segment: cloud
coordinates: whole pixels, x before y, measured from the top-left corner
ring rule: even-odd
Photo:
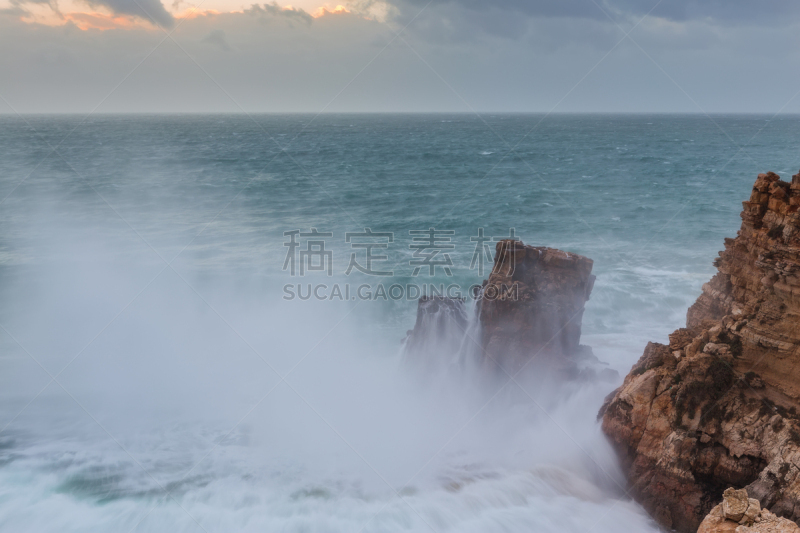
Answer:
[[[16,52],[0,55],[0,72],[4,72],[3,95],[19,112],[88,112],[102,102],[97,112],[277,112],[362,112],[519,111],[540,112],[555,111],[696,112],[695,100],[707,112],[776,112],[797,92],[800,72],[790,67],[800,62],[800,37],[793,26],[775,27],[766,38],[763,26],[716,24],[708,20],[671,21],[661,17],[649,18],[638,27],[635,37],[653,61],[629,40],[621,40],[621,32],[604,18],[530,16],[492,6],[455,8],[456,3],[437,0],[396,40],[388,25],[354,12],[313,18],[309,12],[262,3],[243,12],[211,13],[182,18],[174,34],[181,46],[159,45],[164,35],[143,23],[115,31],[80,31],[78,24],[99,29],[116,21],[87,17],[66,25],[26,24],[17,17],[0,15],[0,48]],[[691,95],[691,100],[667,78],[654,61]],[[800,98],[794,99],[784,111],[800,111]],[[505,19],[514,14],[515,26]]]
[[[750,0],[663,0],[652,13],[660,17],[678,21],[697,20],[708,20],[728,24],[774,23],[783,25],[792,22],[790,17],[796,17],[800,12],[800,4],[795,0],[761,0],[757,2]],[[615,0],[606,2],[620,11],[643,15],[653,9],[655,2],[651,0]]]
[[[168,12],[159,0],[89,0],[91,6],[103,6],[109,9],[116,15],[131,15],[149,21],[154,24],[166,28],[173,28],[175,21],[173,15]]]
[[[230,52],[231,48],[227,41],[224,30],[214,30],[207,34],[201,41],[202,42],[216,47],[221,50]]]
[[[69,21],[82,30],[87,30],[91,29],[100,30],[108,30],[124,28],[133,28],[137,21],[132,17],[127,15],[107,15],[99,13],[65,13],[64,18]]]
[[[10,0],[9,7],[0,9],[0,14],[23,17],[30,15],[30,11],[24,6],[27,4],[38,6],[48,6],[57,16],[62,17],[56,0]]]
[[[64,21],[71,21],[76,22],[78,26],[84,29],[88,28],[107,29],[117,26],[130,26],[125,17],[136,17],[165,28],[173,28],[175,21],[174,16],[166,10],[160,0],[86,0],[89,5],[96,9],[101,7],[111,11],[112,16],[102,13],[85,13],[81,12],[63,13],[60,9],[57,0],[10,0],[10,8],[0,9],[0,14],[16,16],[25,18],[32,16],[41,6],[48,6],[50,15],[46,18]],[[120,24],[114,23],[115,18]]]
[[[653,16],[675,21],[706,20],[724,24],[788,24],[800,14],[800,3],[795,0],[763,0],[756,2],[749,0],[662,0],[659,4],[658,0],[494,0],[490,3],[483,0],[433,0],[432,6],[446,6],[452,9],[465,9],[481,13],[504,12],[510,21],[516,16],[582,18],[601,20],[630,16],[642,16],[652,11]],[[428,4],[428,0],[389,0],[407,16],[413,16]]]
[[[413,16],[428,4],[432,7],[445,6],[455,9],[464,8],[479,12],[503,12],[510,16],[522,14],[540,17],[564,17],[597,18],[604,16],[601,10],[590,0],[498,0],[490,2],[483,0],[433,0],[431,4],[426,0],[389,0],[394,4],[406,15]]]
[[[273,1],[272,3],[258,4],[253,4],[250,8],[245,10],[245,13],[261,17],[269,16],[270,17],[282,17],[310,24],[314,18],[304,10],[291,7],[282,7]]]
[[[326,6],[320,7],[313,12],[312,17],[317,18],[333,15],[333,16],[340,15],[346,15],[352,13],[347,8],[341,5],[337,5],[334,9],[330,9]]]

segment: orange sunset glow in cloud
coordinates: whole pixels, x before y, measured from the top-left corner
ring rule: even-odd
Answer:
[[[55,26],[71,24],[81,30],[142,29],[155,29],[155,25],[150,21],[130,14],[116,13],[103,5],[80,0],[67,0],[56,3],[12,3],[12,0],[0,0],[0,10],[19,10],[19,19],[25,23]],[[239,0],[197,0],[193,2],[182,0],[176,0],[170,3],[164,2],[164,9],[177,20],[217,15],[225,13],[242,13],[256,2],[243,3]],[[339,4],[322,3],[318,0],[298,0],[289,5],[272,4],[280,10],[303,12],[314,18],[352,13],[347,6]]]

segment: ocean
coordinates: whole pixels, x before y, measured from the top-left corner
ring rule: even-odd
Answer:
[[[758,173],[772,170],[788,181],[800,166],[796,140],[800,117],[744,115],[293,115],[0,116],[0,530],[12,532],[481,532],[653,532],[659,529],[629,495],[622,471],[595,418],[603,398],[619,384],[648,341],[665,342],[714,271],[712,260],[740,225],[739,212]],[[511,234],[528,244],[553,247],[591,257],[597,279],[584,315],[582,342],[621,376],[616,382],[566,383],[543,389],[525,381],[477,375],[454,364],[450,353],[432,371],[418,372],[403,363],[402,340],[414,324],[418,291],[465,296],[488,275],[494,241]]]

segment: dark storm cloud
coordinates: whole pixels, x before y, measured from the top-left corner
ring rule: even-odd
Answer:
[[[800,15],[800,2],[794,0],[664,0],[656,8],[653,13],[659,16],[679,21],[706,19],[728,23],[773,22],[789,23],[797,22]],[[651,0],[614,0],[611,4],[622,10],[637,14],[647,13],[656,4]]]
[[[258,4],[252,4],[250,8],[244,10],[246,14],[263,17],[282,17],[310,24],[314,20],[312,16],[302,9],[281,7],[277,2],[273,1],[272,3]]]
[[[434,5],[447,5],[482,12],[501,10],[513,15],[526,15],[532,17],[556,17],[602,19],[607,19],[608,15],[643,15],[653,10],[652,15],[677,21],[706,20],[729,24],[746,23],[788,23],[797,22],[800,17],[800,3],[796,0],[763,0],[756,2],[752,0],[662,0],[659,4],[658,0],[494,0],[490,2],[483,0],[433,0]],[[396,7],[421,7],[428,4],[428,0],[390,0]]]
[[[175,21],[173,16],[167,11],[159,0],[93,0],[89,3],[95,6],[104,6],[108,8],[115,14],[132,15],[149,21],[157,25],[167,28],[171,28]]]
[[[0,14],[4,14],[14,16],[25,16],[29,14],[28,10],[25,8],[25,4],[37,4],[49,6],[54,12],[60,16],[60,12],[56,0],[11,0],[9,8],[0,9]]]
[[[525,14],[531,16],[597,18],[604,16],[602,11],[590,0],[500,0],[488,2],[484,0],[433,0],[430,5],[448,5],[456,8],[460,7],[482,12],[497,11],[504,11],[510,14]],[[428,0],[389,0],[399,8],[413,6],[420,8],[428,4]]]
[[[115,15],[129,15],[138,17],[163,27],[168,28],[174,27],[175,19],[164,7],[160,0],[89,0],[88,3],[94,7],[103,6],[109,8]],[[26,5],[35,4],[49,5],[55,14],[61,15],[57,0],[12,0],[10,8],[0,10],[0,14],[6,14],[14,16],[23,16],[29,14]]]

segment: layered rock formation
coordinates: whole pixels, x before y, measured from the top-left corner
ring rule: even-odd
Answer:
[[[728,487],[723,494],[723,501],[713,509],[703,521],[700,526],[697,533],[800,533],[800,528],[793,522],[787,519],[778,517],[766,509],[761,509],[759,501],[753,498],[749,498],[746,489],[736,490]]]
[[[627,468],[632,494],[665,526],[682,531],[694,531],[720,499],[726,486],[746,487],[749,494],[777,516],[800,520],[800,419],[797,408],[800,397],[800,279],[800,173],[789,184],[772,173],[759,175],[742,213],[742,225],[736,239],[725,239],[725,249],[715,263],[718,271],[688,311],[686,327],[671,333],[668,345],[650,343],[621,386],[609,396],[601,411],[603,430],[618,447]]]
[[[612,379],[617,374],[599,363],[588,347],[580,345],[581,323],[585,304],[589,298],[595,278],[591,273],[593,262],[586,257],[552,248],[527,246],[518,241],[504,240],[497,243],[493,271],[477,292],[477,321],[469,332],[464,300],[437,297],[419,299],[416,326],[409,332],[406,342],[406,352],[413,355],[447,352],[447,346],[471,349],[472,354],[484,367],[495,368],[499,365],[510,375],[535,360],[568,377],[593,377],[599,373]],[[466,342],[455,340],[454,332],[469,336]]]
[[[592,274],[593,261],[583,256],[551,248],[527,246],[518,241],[502,240],[497,243],[493,269],[488,279],[483,282],[479,313],[482,335],[483,356],[502,365],[509,372],[517,371],[533,357],[541,360],[592,359],[591,349],[580,345],[581,323],[585,304],[589,299],[595,278]],[[578,367],[573,364],[564,367],[577,371]]]

